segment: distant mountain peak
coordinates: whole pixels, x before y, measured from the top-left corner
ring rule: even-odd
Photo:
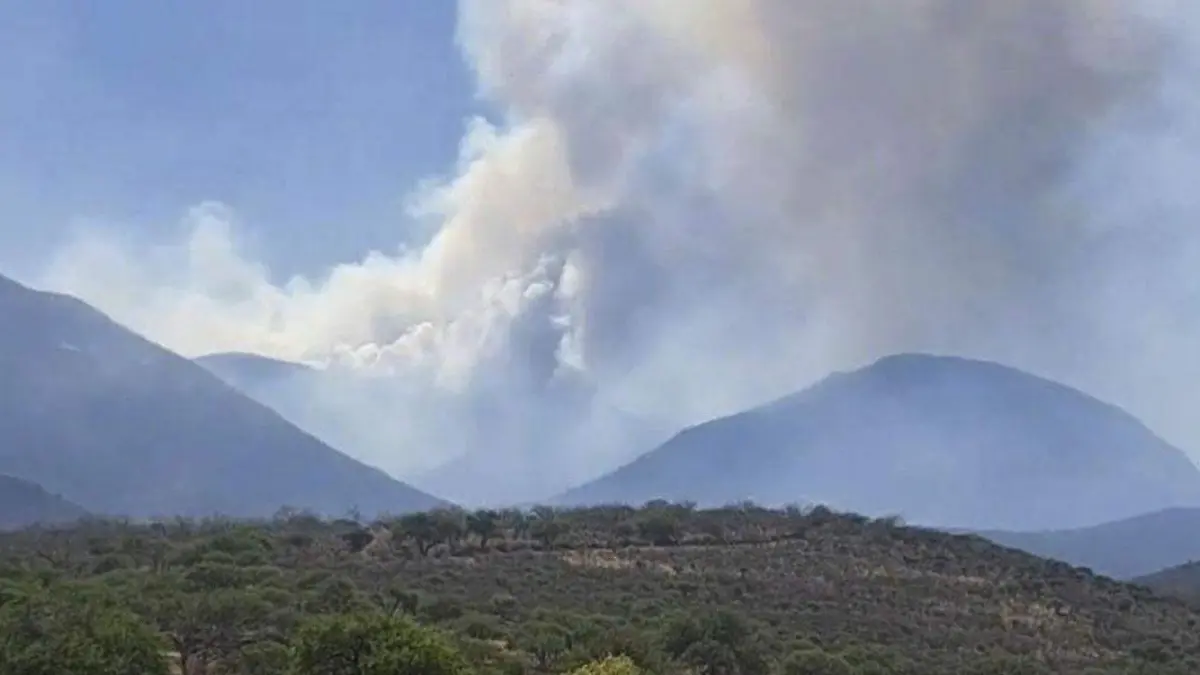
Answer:
[[[320,371],[307,364],[244,352],[219,352],[205,355],[192,359],[198,364],[232,385],[244,391],[251,391],[253,384],[282,381],[294,377],[301,377]]]
[[[575,503],[624,501],[639,503],[657,498],[689,500],[707,504],[750,498],[767,503],[828,502],[834,507],[876,515],[898,514],[915,523],[998,529],[1029,529],[1082,526],[1173,506],[1200,504],[1200,472],[1182,452],[1161,440],[1128,413],[1067,386],[997,363],[954,356],[907,353],[885,357],[859,369],[835,374],[806,389],[763,406],[688,428],[657,448],[609,475],[564,494],[560,501]]]
[[[261,365],[304,370],[311,369],[311,366],[298,362],[286,360],[248,352],[233,351],[231,352],[216,352],[197,357],[193,360],[204,363],[226,363],[252,367],[257,367]]]

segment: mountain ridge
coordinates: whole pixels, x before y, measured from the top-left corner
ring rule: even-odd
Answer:
[[[981,531],[975,533],[999,544],[1027,551],[1033,554],[1062,561],[1119,579],[1134,579],[1195,560],[1200,560],[1200,508],[1177,507],[1153,512],[1089,527],[1060,530],[1025,532]]]
[[[446,502],[419,491],[324,444],[200,366],[123,327],[98,310],[71,296],[32,289],[0,276],[0,312],[14,329],[0,336],[0,461],[0,471],[35,482],[95,512],[123,516],[200,515],[264,516],[285,505],[339,514],[356,507],[366,511],[404,511],[435,507]]]
[[[613,472],[558,496],[553,503],[642,502],[657,498],[714,504],[751,500],[766,504],[810,501],[874,515],[898,514],[913,522],[970,529],[1032,530],[1086,526],[1174,506],[1200,505],[1200,471],[1182,452],[1166,443],[1127,412],[1067,386],[996,363],[960,357],[902,354],[885,357],[857,370],[833,374],[811,386],[757,407],[684,429],[663,444]]]
[[[214,352],[191,359],[238,389],[250,385],[252,380],[280,380],[295,376],[302,376],[319,372],[307,364],[245,352]]]
[[[85,517],[89,514],[84,508],[48,491],[38,484],[13,476],[0,474],[0,530],[15,529],[37,524],[48,525],[66,524]]]
[[[1193,602],[1200,601],[1200,560],[1190,560],[1183,563],[1134,578],[1130,582],[1147,587],[1164,596],[1176,596]]]

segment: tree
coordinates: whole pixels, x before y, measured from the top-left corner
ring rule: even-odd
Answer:
[[[360,553],[370,544],[375,540],[375,535],[370,529],[360,527],[340,534],[340,538],[346,545],[350,552],[355,553]]]
[[[518,540],[527,538],[531,524],[531,517],[520,509],[514,508],[509,508],[500,511],[500,519],[504,526],[511,530],[513,537]]]
[[[413,540],[416,544],[420,555],[425,556],[430,549],[438,543],[438,536],[437,523],[430,514],[423,512],[418,512],[401,517],[393,528],[394,533]]]
[[[293,643],[291,664],[294,675],[464,675],[469,671],[461,656],[435,631],[419,626],[406,617],[367,613],[360,613],[319,618],[301,627]]]
[[[535,506],[531,515],[530,534],[541,542],[544,548],[552,548],[560,537],[568,531],[568,525],[564,520],[558,517],[558,513],[552,506]]]
[[[383,612],[389,615],[400,613],[410,615],[415,615],[420,605],[421,601],[419,594],[408,590],[397,584],[391,583],[375,593],[374,598],[376,603]]]
[[[168,675],[169,668],[162,643],[154,631],[95,587],[82,584],[57,584],[47,588],[18,590],[9,588],[0,605],[0,671],[7,675]]]
[[[641,671],[628,656],[617,656],[615,657],[608,657],[602,660],[588,663],[572,671],[569,675],[640,675]]]
[[[432,514],[436,539],[447,544],[451,549],[455,548],[466,532],[466,519],[461,509],[453,508],[436,509]]]
[[[855,675],[855,670],[848,661],[840,656],[828,653],[819,649],[811,649],[798,652],[789,657],[783,667],[783,675]]]
[[[569,636],[567,631],[563,626],[545,621],[539,621],[527,627],[528,635],[525,641],[526,650],[532,655],[537,666],[543,670],[549,670],[566,654],[570,647]]]
[[[554,547],[559,538],[567,532],[567,525],[562,521],[555,519],[548,519],[546,520],[535,520],[531,528],[531,533],[541,544],[543,548],[549,549]]]
[[[481,549],[486,549],[489,540],[494,537],[499,528],[499,514],[495,511],[482,509],[473,512],[467,516],[466,527],[468,534],[473,534],[479,537]]]
[[[681,615],[668,623],[662,637],[664,649],[669,655],[702,675],[761,675],[767,672],[768,665],[756,643],[756,634],[739,615],[722,610],[705,616]]]
[[[638,521],[637,528],[640,536],[657,546],[669,546],[677,544],[682,532],[680,521],[671,513],[664,509],[652,511]]]
[[[351,580],[343,576],[334,576],[324,580],[316,586],[311,596],[306,599],[303,606],[306,613],[317,614],[344,614],[366,609],[370,602],[369,598],[359,590]]]
[[[963,670],[970,675],[1048,675],[1053,671],[1043,664],[1030,658],[1005,654],[998,654],[990,657],[984,662],[976,664],[974,668]],[[1157,664],[1144,671],[1156,675],[1170,675],[1170,671],[1166,670],[1163,666],[1169,664]],[[1143,672],[1134,669],[1134,673]]]
[[[255,643],[275,638],[281,631],[272,626],[274,614],[284,600],[267,581],[270,577],[254,575],[248,570],[220,565],[200,564],[185,573],[169,573],[131,580],[120,589],[140,614],[153,620],[179,657],[181,675],[203,672],[203,664],[233,658],[243,648]]]

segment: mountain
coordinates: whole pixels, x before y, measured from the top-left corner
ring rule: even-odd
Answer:
[[[983,532],[979,534],[997,543],[1068,563],[1116,578],[1129,579],[1145,575],[1200,558],[1200,508],[1174,508],[1090,527],[1066,530],[1031,532]]]
[[[560,496],[555,503],[642,502],[658,498],[716,504],[751,499],[762,503],[815,502],[873,515],[898,514],[911,522],[975,529],[1033,530],[1080,527],[1171,507],[1200,504],[1200,472],[1182,452],[1161,440],[1129,414],[1071,388],[1000,364],[954,357],[904,354],[888,357],[853,372],[834,374],[805,390],[763,406],[686,429],[656,449],[612,473]]]
[[[1136,584],[1148,587],[1161,594],[1186,598],[1194,601],[1200,599],[1200,561],[1191,561],[1134,578],[1132,582]]]
[[[542,499],[610,470],[669,437],[670,428],[627,412],[603,400],[596,388],[585,380],[561,376],[548,377],[535,383],[506,381],[476,387],[467,393],[437,392],[413,386],[401,377],[373,375],[334,366],[324,370],[252,354],[222,353],[196,358],[196,362],[324,441],[362,456],[386,457],[396,463],[410,462],[404,477],[424,489],[464,505],[508,505]],[[413,466],[413,461],[427,456],[438,459],[433,463]]]
[[[76,521],[88,514],[83,508],[47,491],[37,484],[7,475],[0,475],[0,529],[11,529],[36,524],[62,524]]]
[[[141,337],[75,298],[31,289],[0,276],[0,311],[5,328],[0,334],[0,472],[31,480],[95,512],[133,516],[226,514],[236,516],[268,516],[284,504],[337,515],[356,507],[365,512],[422,510],[442,502],[346,456],[293,426],[273,411],[243,395],[200,366]]]
[[[319,371],[304,364],[241,352],[212,353],[193,360],[238,389],[249,391],[275,383],[285,382],[294,378],[315,377]]]

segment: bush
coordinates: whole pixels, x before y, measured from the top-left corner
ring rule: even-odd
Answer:
[[[157,635],[135,615],[117,605],[97,588],[81,584],[68,584],[35,589],[7,589],[0,605],[0,670],[5,675],[166,675],[169,671],[164,646]]]
[[[405,617],[361,613],[320,618],[305,625],[298,631],[292,651],[292,667],[294,675],[464,675],[468,670],[461,656],[435,631],[422,627]]]
[[[640,675],[640,671],[634,662],[627,656],[620,656],[616,657],[609,657],[602,660],[589,663],[571,671],[570,675]]]
[[[847,660],[840,656],[827,653],[818,649],[813,649],[795,653],[784,662],[783,671],[784,675],[856,675],[856,671]]]

